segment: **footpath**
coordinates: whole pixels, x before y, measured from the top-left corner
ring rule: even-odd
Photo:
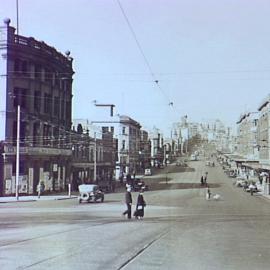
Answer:
[[[79,195],[79,192],[75,192],[70,196],[66,193],[57,194],[51,195],[41,195],[39,199],[37,195],[23,196],[19,196],[18,201],[17,198],[14,196],[12,196],[0,197],[0,204],[9,203],[17,203],[28,202],[41,201],[58,200],[62,200],[77,199]],[[121,192],[125,192],[125,187],[124,185],[116,187],[115,193]],[[136,178],[144,179],[144,175],[136,175]]]
[[[62,195],[41,195],[39,199],[37,195],[35,196],[19,196],[18,201],[17,198],[15,196],[5,197],[0,197],[0,204],[3,203],[11,203],[28,202],[39,201],[58,200],[64,200],[71,199],[75,199],[79,196],[74,195],[68,196],[70,195],[64,195],[60,194]]]
[[[0,197],[0,204],[9,203],[31,202],[36,201],[41,201],[58,200],[62,200],[77,199],[79,195],[79,192],[75,192],[69,196],[67,193],[56,194],[52,195],[41,195],[39,199],[37,195],[27,196],[19,196],[19,197],[18,201],[15,196],[4,197]],[[255,196],[259,196],[263,198],[264,198],[270,202],[270,195],[264,194],[263,190],[258,192],[253,195]],[[140,178],[141,179],[146,178],[143,180],[147,180],[149,181],[146,181],[151,183],[152,177],[146,177],[143,175],[137,175],[136,178]],[[125,190],[125,186],[117,186],[116,189],[115,193],[122,192],[126,191]],[[164,170],[155,168],[152,170],[153,176],[157,173],[161,173]],[[171,167],[175,166],[175,164],[169,164],[170,168]],[[157,179],[153,179],[154,181],[153,182],[157,182]]]

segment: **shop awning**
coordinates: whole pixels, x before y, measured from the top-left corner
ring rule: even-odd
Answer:
[[[242,166],[245,166],[253,169],[256,170],[260,169],[262,165],[258,163],[260,162],[257,161],[253,161],[255,162],[246,162],[242,163]]]

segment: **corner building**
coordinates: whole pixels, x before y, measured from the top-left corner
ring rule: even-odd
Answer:
[[[1,89],[0,114],[1,129],[0,134],[0,196],[7,196],[15,193],[16,153],[18,109],[20,106],[20,117],[19,126],[20,130],[19,173],[19,194],[35,194],[37,185],[41,181],[45,184],[45,192],[64,190],[69,180],[69,165],[72,153],[70,138],[71,131],[72,91],[72,77],[74,73],[72,66],[72,59],[69,52],[64,55],[60,53],[54,48],[31,37],[26,37],[15,34],[15,28],[10,26],[10,20],[6,18],[4,26],[0,26],[0,85]]]

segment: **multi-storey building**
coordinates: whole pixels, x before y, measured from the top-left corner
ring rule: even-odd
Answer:
[[[107,127],[102,127],[102,134],[98,136],[90,137],[88,129],[84,129],[82,125],[79,124],[76,132],[73,130],[72,137],[72,159],[70,164],[71,178],[72,187],[75,191],[79,185],[85,183],[97,183],[103,186],[106,184],[109,189],[108,185],[114,178],[114,174],[116,158],[116,146],[115,141],[113,137],[113,131]]]
[[[269,168],[270,170],[270,112],[269,114],[270,108],[270,95],[268,95],[261,103],[258,109],[259,113],[258,126],[258,138],[259,156],[260,164],[262,164],[264,168]]]
[[[146,168],[149,168],[151,163],[151,143],[148,134],[148,132],[144,130],[141,130],[140,133],[140,142],[139,161],[139,166],[137,167],[137,171],[140,172],[144,172],[145,167]]]
[[[114,127],[100,127],[92,125],[90,120],[84,119],[73,119],[73,134],[74,138],[72,141],[72,145],[73,153],[71,165],[72,179],[75,188],[80,183],[88,183],[99,182],[105,180],[113,179],[115,174],[115,166],[117,158],[117,139],[114,138]]]
[[[130,173],[130,174],[134,173],[139,165],[140,145],[140,135],[141,137],[140,130],[141,126],[138,122],[127,116],[122,115],[119,119],[118,146],[118,173]]]
[[[19,193],[31,194],[35,193],[37,184],[42,181],[45,185],[45,190],[60,190],[65,188],[69,176],[68,165],[72,154],[70,142],[72,99],[72,77],[74,73],[72,66],[72,59],[69,52],[64,55],[45,43],[34,39],[15,34],[15,29],[10,24],[10,20],[6,19],[4,26],[0,26],[0,84],[1,88],[0,111],[0,120],[1,124],[0,139],[2,152],[0,156],[0,193],[5,196],[15,192],[15,175],[19,172]],[[19,164],[16,170],[16,143],[19,139]],[[21,131],[17,136],[17,129]]]
[[[241,115],[238,122],[237,123],[238,141],[237,150],[238,154],[244,157],[244,158],[253,160],[258,159],[258,147],[257,138],[258,130],[257,132],[258,122],[258,112],[250,112]]]
[[[164,146],[163,136],[159,129],[155,128],[154,128],[152,132],[150,133],[151,149],[151,165],[154,166],[158,166],[164,162],[164,151],[163,144]]]

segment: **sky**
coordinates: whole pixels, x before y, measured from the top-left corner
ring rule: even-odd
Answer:
[[[93,102],[115,104],[116,114],[128,115],[141,124],[145,129],[150,129],[154,126],[169,135],[172,122],[180,121],[182,116],[187,115],[190,122],[198,122],[219,119],[227,125],[234,127],[241,114],[250,111],[256,111],[264,98],[270,93],[270,1],[262,0],[122,0],[19,0],[19,34],[41,40],[64,54],[68,49],[74,59],[73,108],[73,118],[94,121],[101,121],[108,118],[109,108],[95,107]],[[3,24],[3,18],[10,18],[12,26],[16,27],[16,0],[0,0],[0,24]]]

